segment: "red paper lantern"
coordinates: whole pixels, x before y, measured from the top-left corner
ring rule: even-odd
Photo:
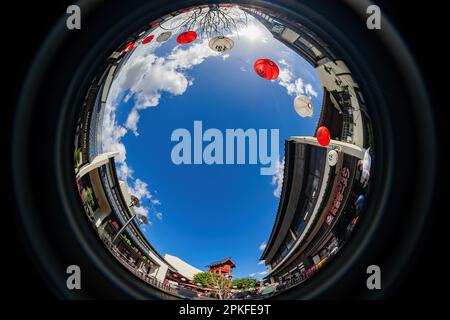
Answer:
[[[197,39],[197,33],[194,31],[188,31],[180,34],[176,39],[178,43],[183,44],[187,44]]]
[[[151,24],[151,28],[153,28],[159,25],[161,23],[159,22],[154,22]]]
[[[146,44],[152,41],[154,37],[154,35],[150,35],[146,37],[142,42],[142,44]]]
[[[323,127],[319,127],[316,134],[317,138],[317,140],[320,145],[325,147],[329,145],[331,139],[330,134],[330,133],[327,127],[321,126]]]
[[[279,73],[279,68],[274,61],[271,60],[266,58],[262,58],[257,60],[254,65],[254,69],[257,74],[263,78],[269,80],[274,80],[278,77]]]
[[[134,48],[135,44],[134,42],[129,42],[122,51],[122,53],[127,52]]]

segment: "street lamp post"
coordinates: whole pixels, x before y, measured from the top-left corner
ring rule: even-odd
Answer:
[[[114,237],[112,240],[112,244],[114,244],[117,239],[123,232],[127,227],[133,220],[136,216],[136,215],[137,214],[133,213],[129,220],[126,222]],[[140,207],[140,202],[138,198],[134,196],[131,196],[131,202],[129,206],[130,208],[133,207]]]
[[[126,228],[132,221],[136,216],[136,214],[133,214],[131,218],[127,221],[119,231],[114,237],[112,240],[112,244],[114,244],[117,239],[123,232]]]

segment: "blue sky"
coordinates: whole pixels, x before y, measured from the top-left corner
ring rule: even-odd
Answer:
[[[225,133],[225,129],[280,129],[280,157],[284,155],[284,140],[293,135],[312,135],[318,119],[322,97],[322,89],[313,67],[276,39],[255,20],[251,18],[247,30],[241,30],[239,37],[233,36],[234,48],[224,54],[216,54],[209,49],[206,40],[198,39],[191,44],[180,46],[175,42],[176,34],[163,44],[153,42],[140,46],[132,53],[127,62],[117,74],[110,91],[102,134],[104,151],[116,150],[121,154],[116,160],[120,178],[127,181],[130,190],[140,198],[143,205],[139,212],[147,215],[151,223],[143,228],[144,234],[160,253],[174,255],[201,269],[210,262],[229,256],[238,264],[233,275],[240,277],[252,275],[259,278],[266,269],[264,265],[258,264],[262,246],[267,241],[276,215],[279,199],[276,195],[277,178],[260,175],[260,165],[175,165],[171,160],[171,151],[175,144],[170,138],[176,128],[185,128],[193,133],[193,121],[203,121],[203,129],[216,128]],[[253,62],[260,58],[268,58],[277,62],[281,70],[280,77],[274,81],[263,80],[253,70]],[[293,99],[300,93],[311,96],[315,112],[312,118],[300,118],[293,108]],[[156,35],[162,31],[157,29],[152,32]]]

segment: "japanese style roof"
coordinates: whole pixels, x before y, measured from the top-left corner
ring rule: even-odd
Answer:
[[[212,267],[218,266],[226,264],[231,264],[229,265],[233,268],[236,267],[236,264],[232,261],[230,257],[228,257],[214,262],[206,266],[207,267],[211,268]]]

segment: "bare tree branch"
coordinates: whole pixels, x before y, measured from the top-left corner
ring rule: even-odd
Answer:
[[[193,9],[185,19],[175,26],[169,26],[163,23],[159,27],[164,30],[180,30],[181,32],[193,30],[196,30],[200,37],[209,39],[219,35],[222,35],[226,33],[235,33],[237,34],[240,28],[247,26],[248,21],[247,12],[242,11],[243,15],[237,19],[231,15],[228,8],[223,8],[217,5],[213,4],[207,7],[197,8]]]

